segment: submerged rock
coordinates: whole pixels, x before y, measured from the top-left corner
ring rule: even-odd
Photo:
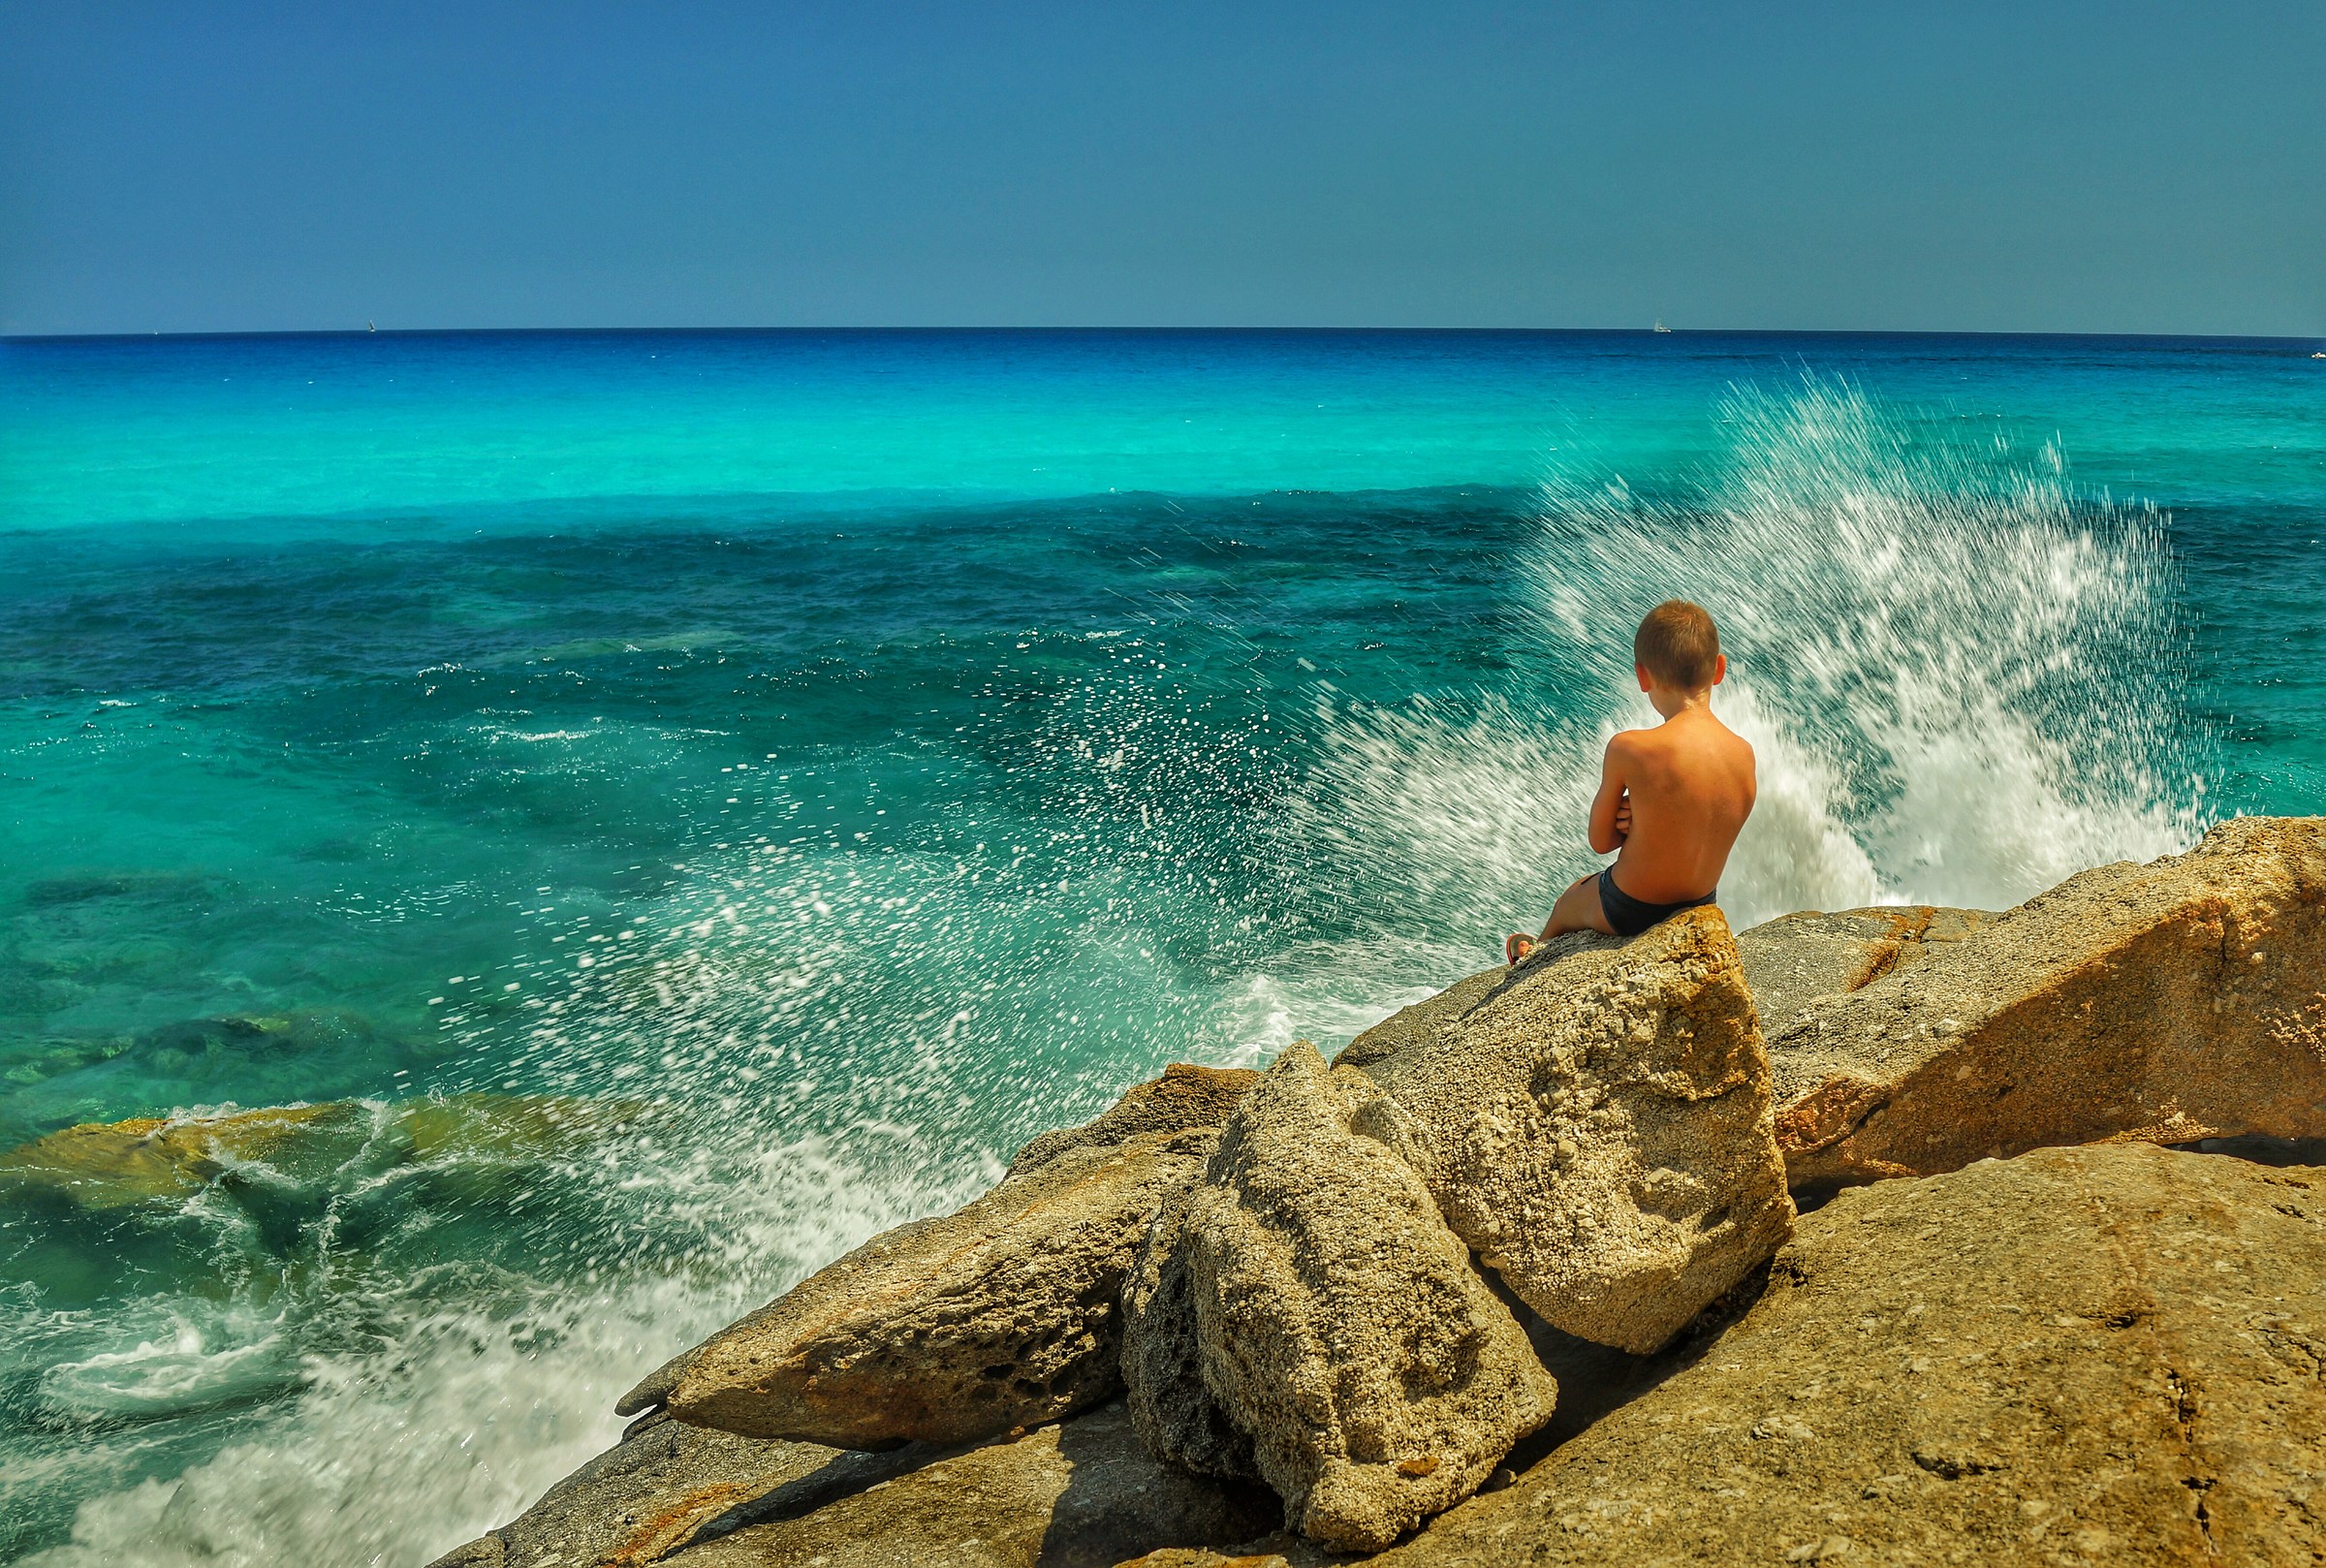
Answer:
[[[644,1104],[547,1096],[465,1095],[390,1105],[354,1101],[266,1108],[204,1115],[141,1118],[67,1128],[0,1155],[0,1194],[45,1191],[60,1195],[83,1209],[104,1210],[148,1202],[180,1200],[243,1166],[264,1165],[278,1175],[314,1181],[358,1160],[380,1170],[407,1164],[484,1159],[540,1158],[632,1124],[649,1114]]]
[[[1013,1177],[1027,1174],[1073,1148],[1115,1145],[1138,1134],[1218,1127],[1258,1079],[1258,1073],[1242,1069],[1217,1069],[1183,1063],[1168,1064],[1161,1077],[1133,1087],[1104,1113],[1083,1125],[1045,1132],[1027,1143],[1013,1160],[1008,1175]]]
[[[1735,945],[1717,909],[1700,908],[1670,919],[1626,944],[1597,943],[1531,961],[1440,1026],[1367,1067],[1423,1130],[1429,1184],[1449,1223],[1524,1301],[1557,1330],[1639,1354],[1655,1350],[1775,1252],[1790,1233],[1793,1213],[1773,1131],[1770,1070]]]
[[[1120,1404],[1111,1404],[1069,1422],[943,1458],[833,1501],[800,1517],[745,1526],[684,1552],[673,1560],[689,1568],[1103,1568],[1154,1548],[1225,1545],[1262,1535],[1278,1524],[1278,1505],[1262,1488],[1198,1479],[1161,1465],[1147,1454]]]
[[[0,1155],[0,1192],[47,1189],[63,1195],[82,1208],[100,1210],[158,1200],[180,1200],[221,1176],[231,1165],[280,1157],[286,1149],[313,1149],[320,1140],[345,1146],[339,1157],[354,1153],[369,1133],[367,1110],[350,1101],[323,1105],[272,1108],[203,1117],[153,1117],[70,1127]]]
[[[423,1070],[430,1059],[424,1050],[380,1028],[362,1015],[343,1010],[299,1010],[278,1014],[233,1015],[176,1020],[127,1038],[83,1042],[81,1065],[36,1081],[0,1100],[0,1142],[22,1143],[64,1126],[108,1121],[125,1109],[168,1106],[190,1107],[271,1099],[299,1100],[322,1084],[363,1084],[384,1082],[394,1066]]]
[[[1844,1193],[1805,1219],[1757,1303],[1679,1369],[1496,1492],[1470,1500],[1379,1561],[1386,1568],[1504,1568],[1640,1562],[2315,1563],[2326,1492],[2326,1171],[2274,1170],[2225,1158],[2138,1146],[2058,1149]]]
[[[1194,1179],[1216,1134],[1196,1130],[1137,1135],[1116,1145],[1075,1148],[998,1187],[956,1213],[916,1222],[880,1236],[648,1376],[616,1406],[626,1415],[665,1403],[680,1420],[748,1434],[873,1449],[908,1440],[956,1443],[1060,1418],[1114,1396],[1121,1388],[1117,1356],[1120,1290],[1148,1223],[1170,1191]]]
[[[1795,1186],[1821,1186],[1950,1170],[1984,1156],[2121,1138],[2175,1143],[2254,1134],[2286,1140],[2326,1136],[2326,819],[2243,819],[2217,826],[2193,852],[2144,865],[2121,864],[2087,871],[1906,968],[1812,1006],[1770,1040],[1781,1099],[1777,1128]]]
[[[1305,1042],[1285,1051],[1228,1120],[1203,1179],[1160,1219],[1126,1298],[1125,1372],[1141,1432],[1163,1458],[1209,1470],[1251,1468],[1284,1498],[1287,1518],[1310,1537],[1348,1549],[1376,1550],[1478,1488],[1516,1441],[1550,1418],[1556,1393],[1508,1308],[1492,1293],[1408,1163],[1366,1128],[1396,1120],[1395,1107],[1358,1073],[1332,1071]]]

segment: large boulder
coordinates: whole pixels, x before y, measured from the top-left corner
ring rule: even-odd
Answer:
[[[1928,956],[1928,960],[1817,1004],[1770,1036],[1779,1093],[1778,1133],[1796,1188],[1952,1170],[1979,1157],[2118,1138],[2176,1143],[2252,1134],[2290,1140],[2326,1135],[2326,819],[2241,819],[2216,827],[2193,852],[2144,865],[2118,864],[2088,871]]]
[[[1664,1381],[1609,1415],[1502,1490],[1467,1502],[1379,1561],[1386,1568],[1525,1568],[1638,1562],[2316,1565],[2326,1518],[2326,1174],[2133,1145],[2048,1150],[1933,1177],[1849,1190],[1807,1217],[1751,1309]]]
[[[1118,1298],[1140,1241],[1165,1196],[1196,1177],[1216,1133],[1200,1130],[1135,1136],[1116,1145],[1074,1148],[947,1216],[927,1219],[882,1235],[650,1375],[616,1405],[621,1415],[665,1405],[680,1420],[757,1437],[780,1437],[856,1448],[878,1448],[901,1441],[962,1442],[1060,1418],[1118,1394]]]
[[[692,1548],[670,1559],[684,1568],[1102,1568],[1154,1548],[1225,1545],[1262,1535],[1279,1522],[1277,1502],[1262,1488],[1202,1480],[1163,1466],[1147,1454],[1121,1405],[1113,1403],[1069,1422],[942,1459],[830,1502],[811,1513],[744,1526]]]
[[[1087,1123],[1042,1133],[1023,1146],[1010,1165],[1009,1176],[1016,1177],[1043,1166],[1072,1148],[1115,1145],[1135,1135],[1219,1126],[1259,1076],[1249,1069],[1218,1069],[1174,1062],[1159,1078],[1132,1087],[1111,1108]]]
[[[1810,911],[1783,916],[1735,934],[1743,968],[1766,1038],[1798,1021],[1812,1005],[1828,997],[1857,990],[1888,974],[1911,970],[1999,918],[1992,912],[1937,906],[1917,905],[1863,908],[1832,913]]]
[[[1202,1181],[1159,1220],[1126,1297],[1125,1370],[1140,1429],[1159,1454],[1186,1465],[1253,1469],[1284,1497],[1287,1519],[1312,1538],[1350,1550],[1376,1550],[1478,1488],[1517,1440],[1549,1419],[1556,1394],[1513,1315],[1476,1271],[1466,1248],[1444,1225],[1422,1178],[1394,1148],[1401,1113],[1359,1073],[1332,1070],[1304,1042],[1285,1051],[1230,1117]]]
[[[1772,1126],[1771,1073],[1734,943],[1718,910],[1686,911],[1625,944],[1595,943],[1534,960],[1402,1050],[1365,1066],[1423,1129],[1428,1181],[1446,1219],[1528,1306],[1560,1331],[1640,1354],[1655,1350],[1775,1252],[1790,1233],[1793,1213]]]

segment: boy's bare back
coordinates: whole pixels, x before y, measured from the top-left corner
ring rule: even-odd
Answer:
[[[1682,902],[1712,894],[1756,798],[1755,758],[1751,747],[1702,706],[1683,706],[1657,728],[1623,732],[1611,738],[1605,755],[1601,787],[1591,812],[1589,838],[1595,852],[1619,849],[1614,874],[1620,889],[1639,901],[1654,904]],[[1628,799],[1628,834],[1618,831],[1619,808]]]

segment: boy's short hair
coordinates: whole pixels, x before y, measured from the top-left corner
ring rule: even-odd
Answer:
[[[1684,600],[1671,600],[1657,606],[1643,618],[1634,639],[1635,663],[1667,686],[1690,692],[1710,688],[1720,653],[1717,630],[1711,615],[1700,606]]]

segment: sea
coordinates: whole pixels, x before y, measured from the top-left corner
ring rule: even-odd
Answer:
[[[1486,331],[715,331],[148,337],[0,341],[0,1561],[80,1565],[416,1565],[511,1517],[619,1434],[613,1403],[645,1370],[882,1229],[974,1197],[1032,1133],[1088,1116],[1170,1061],[1257,1065],[1301,1037],[1328,1047],[1479,967],[1591,865],[1582,820],[1606,736],[1650,719],[1627,659],[1636,618],[1667,596],[1711,608],[1731,662],[1715,706],[1758,747],[1761,800],[1720,889],[1730,921],[1898,901],[2005,908],[2091,864],[2178,852],[2221,817],[2326,810],[2326,343],[2253,339]],[[229,1139],[185,1124],[269,1108]]]

